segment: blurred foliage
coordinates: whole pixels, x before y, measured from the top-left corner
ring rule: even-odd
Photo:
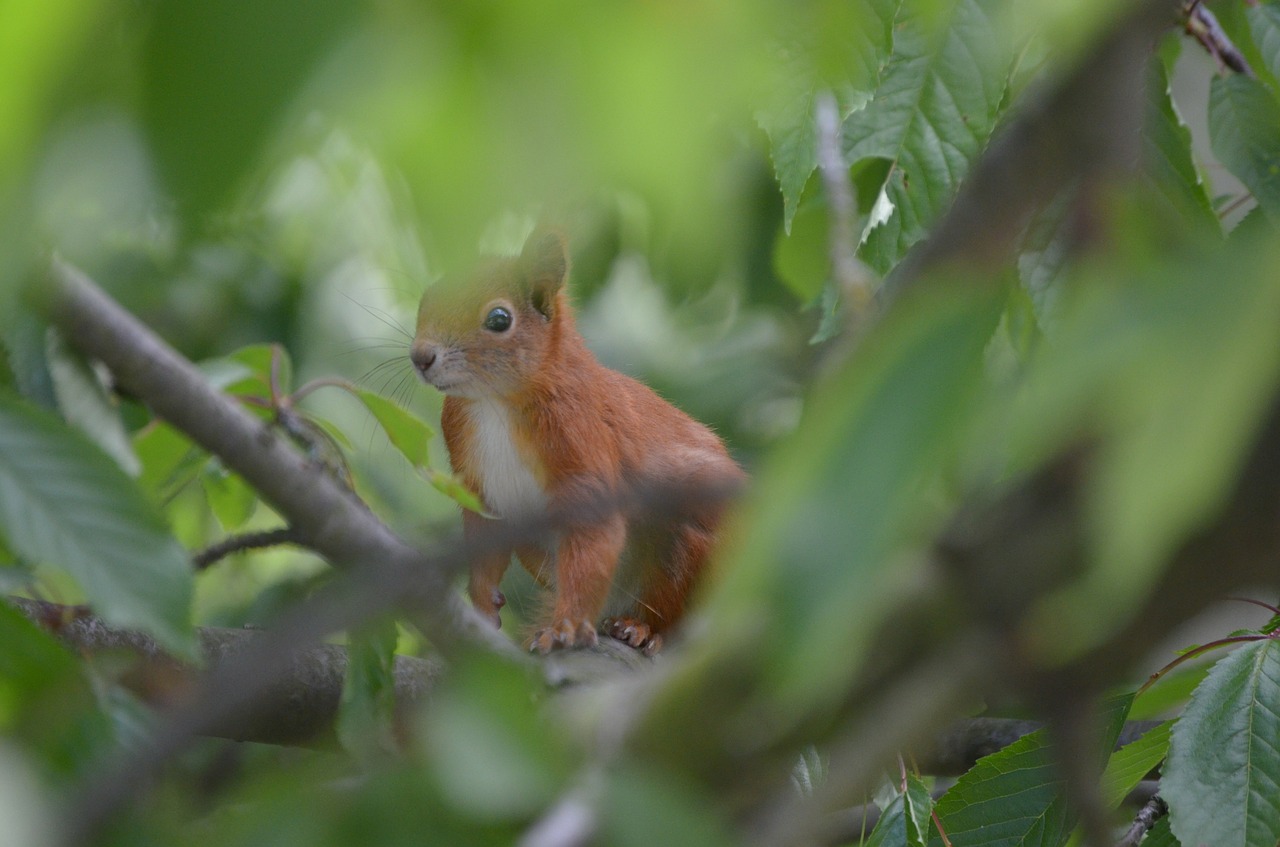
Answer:
[[[943,645],[970,610],[924,603],[944,591],[925,551],[964,502],[1010,490],[1069,450],[1090,446],[1080,567],[1061,574],[1042,561],[986,577],[992,606],[1017,605],[1017,639],[1028,660],[1051,668],[1080,657],[1130,623],[1177,549],[1220,512],[1280,382],[1276,221],[1280,203],[1280,4],[1222,0],[1209,4],[1257,76],[1218,72],[1203,103],[1185,97],[1181,54],[1203,48],[1171,29],[1147,67],[1141,162],[1132,177],[1046,199],[1006,272],[981,279],[948,270],[858,337],[831,268],[832,208],[818,168],[815,102],[835,97],[861,262],[882,277],[933,230],[994,136],[1118,24],[1123,4],[1069,0],[674,0],[526,3],[52,0],[0,5],[0,586],[62,601],[88,600],[106,620],[147,630],[176,652],[190,650],[192,625],[262,623],[309,594],[328,574],[316,557],[289,549],[240,553],[193,577],[184,552],[280,521],[245,483],[130,396],[38,319],[16,292],[40,287],[50,250],[81,267],[197,364],[208,381],[283,430],[402,535],[425,546],[452,532],[469,496],[446,471],[436,425],[441,399],[417,382],[405,355],[421,290],[483,251],[513,250],[536,221],[553,221],[570,235],[580,327],[604,363],[637,375],[723,434],[755,478],[695,632],[639,699],[658,742],[634,756],[603,717],[561,722],[540,680],[491,656],[460,661],[420,715],[393,714],[394,653],[432,649],[385,620],[353,633],[337,754],[248,750],[228,778],[209,749],[194,750],[111,836],[119,843],[301,844],[510,844],[548,813],[583,814],[605,844],[731,844],[744,840],[743,816],[718,770],[781,772],[833,726],[876,664],[886,636]],[[1275,635],[1265,628],[1211,670],[1183,670],[1137,701],[1135,715],[1187,709],[1183,718],[1112,755],[1101,785],[1112,804],[1169,751],[1171,819],[1150,835],[1152,843],[1201,842],[1230,822],[1240,843],[1274,844],[1280,818],[1274,799]],[[153,719],[123,692],[117,659],[77,661],[47,633],[0,604],[0,807],[18,847],[49,843],[69,779],[91,770],[102,750],[139,744]],[[929,844],[935,810],[954,844],[1065,844],[1074,827],[1047,735],[1037,734],[983,761],[935,803],[918,773],[892,777],[872,844]],[[537,601],[515,573],[506,614],[516,626]],[[1119,730],[1130,700],[1121,697],[1107,711],[1107,735]],[[1224,198],[1223,170],[1245,186]],[[935,616],[903,618],[907,602]]]

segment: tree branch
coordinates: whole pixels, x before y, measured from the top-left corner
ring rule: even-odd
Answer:
[[[438,648],[449,651],[462,642],[479,643],[501,651],[511,646],[450,590],[450,574],[399,538],[355,497],[229,397],[212,388],[197,369],[133,316],[124,310],[77,269],[55,257],[49,269],[50,290],[38,293],[42,309],[77,349],[103,362],[123,387],[245,479],[296,532],[298,540],[337,567],[354,570],[367,569],[369,561],[416,572],[420,579],[415,620]]]
[[[270,744],[324,746],[332,743],[332,726],[337,714],[347,666],[347,650],[339,645],[319,644],[296,650],[270,682],[268,691],[245,718],[211,723],[208,736]],[[67,607],[25,598],[9,597],[4,600],[39,625],[51,629],[60,641],[77,652],[91,656],[109,652],[126,652],[142,661],[130,668],[122,682],[142,700],[155,707],[171,706],[192,696],[199,688],[201,671],[166,654],[154,640],[141,632],[112,628],[91,614],[66,615]],[[197,630],[200,655],[206,667],[215,668],[238,660],[269,636],[261,630],[205,627]],[[397,655],[394,668],[396,709],[408,710],[425,701],[442,669],[438,662]]]

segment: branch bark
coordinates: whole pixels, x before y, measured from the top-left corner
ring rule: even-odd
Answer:
[[[366,571],[370,562],[417,573],[420,587],[414,599],[418,612],[414,619],[438,648],[447,651],[462,643],[482,644],[492,649],[509,650],[511,645],[450,591],[450,573],[399,538],[354,496],[229,397],[213,389],[193,365],[120,306],[77,269],[55,257],[49,269],[50,289],[40,293],[42,310],[78,349],[106,365],[118,383],[245,479],[296,532],[298,541],[339,568]]]
[[[339,645],[317,644],[294,651],[251,712],[236,720],[215,721],[208,728],[208,735],[232,740],[284,745],[330,746],[333,742],[332,729],[340,701],[347,665],[347,650]],[[142,700],[155,707],[172,706],[197,694],[201,671],[166,654],[154,640],[141,632],[112,628],[93,615],[45,602],[10,596],[5,600],[34,622],[51,630],[65,646],[90,657],[104,653],[123,652],[139,659],[121,681]],[[197,630],[200,655],[206,667],[215,668],[241,659],[269,636],[262,630],[207,627]],[[407,711],[426,701],[442,670],[441,663],[397,655],[394,668],[396,708]]]

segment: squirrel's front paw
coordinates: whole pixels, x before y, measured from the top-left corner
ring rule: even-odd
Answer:
[[[629,618],[612,618],[603,620],[600,630],[615,639],[623,642],[636,649],[640,650],[647,656],[652,656],[661,650],[663,642],[662,636],[651,629],[649,625],[637,620]]]
[[[545,654],[557,649],[573,647],[594,647],[598,642],[596,628],[586,619],[573,620],[565,618],[549,627],[538,630],[533,635],[529,645],[530,651]]]

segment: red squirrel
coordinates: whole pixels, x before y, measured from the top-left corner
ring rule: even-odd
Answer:
[[[635,484],[735,487],[746,479],[718,436],[639,382],[599,364],[579,334],[566,290],[569,262],[564,240],[554,232],[532,234],[518,257],[491,259],[458,287],[435,286],[423,296],[409,358],[423,380],[445,394],[441,426],[454,473],[479,496],[491,518],[464,510],[464,532],[469,538],[484,534],[489,521],[614,502]],[[552,590],[555,600],[533,633],[529,648],[542,654],[558,648],[597,644],[597,630],[652,655],[661,648],[664,633],[681,618],[691,591],[702,577],[722,523],[724,504],[719,500],[695,506],[677,518],[643,519],[617,509],[599,521],[574,523],[559,531],[551,550],[528,546],[472,561],[467,591],[474,608],[498,627],[505,599],[498,587],[513,552],[538,583]]]

